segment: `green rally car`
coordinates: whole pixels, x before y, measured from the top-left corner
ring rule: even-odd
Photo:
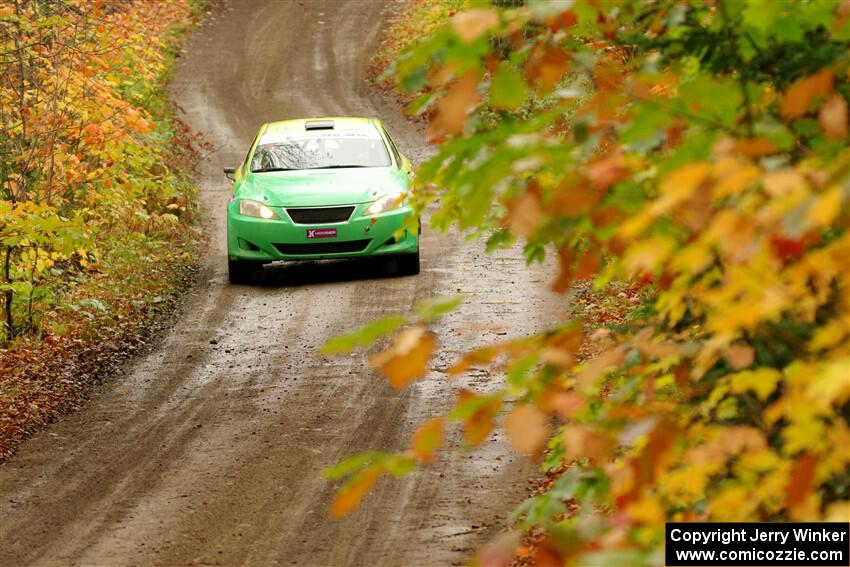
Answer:
[[[406,201],[413,173],[411,163],[399,151],[380,121],[374,118],[331,117],[324,118],[289,120],[262,125],[244,161],[238,168],[225,168],[225,172],[233,181],[233,195],[228,206],[227,222],[229,278],[232,283],[248,283],[262,264],[276,261],[383,256],[394,256],[401,274],[419,274],[419,223],[405,223],[412,212]]]

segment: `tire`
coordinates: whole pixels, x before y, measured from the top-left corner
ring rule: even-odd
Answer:
[[[256,262],[235,260],[228,260],[228,275],[230,284],[241,284],[245,285],[253,283],[260,265]]]
[[[403,254],[396,257],[397,273],[400,275],[416,275],[420,273],[420,255],[418,250],[412,254]]]

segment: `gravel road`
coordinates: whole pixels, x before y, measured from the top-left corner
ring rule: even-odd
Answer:
[[[292,565],[436,566],[464,564],[472,550],[504,527],[504,516],[525,494],[525,480],[533,467],[510,453],[499,435],[475,451],[444,453],[436,465],[402,479],[382,479],[356,512],[337,522],[326,514],[335,487],[320,476],[321,469],[361,450],[402,450],[418,424],[451,406],[458,386],[487,390],[490,380],[485,373],[450,382],[442,371],[466,346],[535,330],[550,322],[558,310],[543,273],[527,268],[517,250],[486,257],[482,244],[424,229],[422,274],[411,278],[383,275],[380,264],[365,262],[319,263],[271,267],[257,287],[226,284],[224,214],[230,188],[220,168],[238,163],[261,122],[292,117],[327,115],[380,115],[408,157],[417,163],[430,153],[420,128],[403,119],[399,109],[370,90],[364,75],[384,20],[398,4],[352,0],[215,1],[211,15],[191,36],[170,87],[179,114],[217,148],[200,166],[201,195],[209,241],[200,280],[184,301],[174,325],[154,351],[132,362],[100,389],[86,407],[34,436],[0,471],[0,566]],[[369,370],[364,352],[327,360],[316,355],[317,348],[329,337],[386,314],[408,310],[418,298],[457,292],[465,293],[464,307],[434,326],[442,347],[427,378],[398,393]],[[451,434],[450,443],[460,445],[459,433]]]

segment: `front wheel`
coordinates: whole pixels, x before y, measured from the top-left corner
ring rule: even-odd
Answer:
[[[418,249],[416,253],[410,254],[404,254],[396,256],[397,270],[399,275],[415,275],[420,273],[420,255]]]
[[[241,260],[232,260],[228,259],[228,275],[230,284],[252,284],[260,266],[257,262]]]

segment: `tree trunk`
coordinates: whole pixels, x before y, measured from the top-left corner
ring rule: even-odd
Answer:
[[[6,339],[9,340],[14,337],[14,325],[12,309],[13,295],[13,291],[9,289],[5,291],[4,305],[5,309],[5,315]],[[4,276],[7,284],[11,284],[11,256],[13,248],[10,246],[6,248],[6,254],[4,264]]]

